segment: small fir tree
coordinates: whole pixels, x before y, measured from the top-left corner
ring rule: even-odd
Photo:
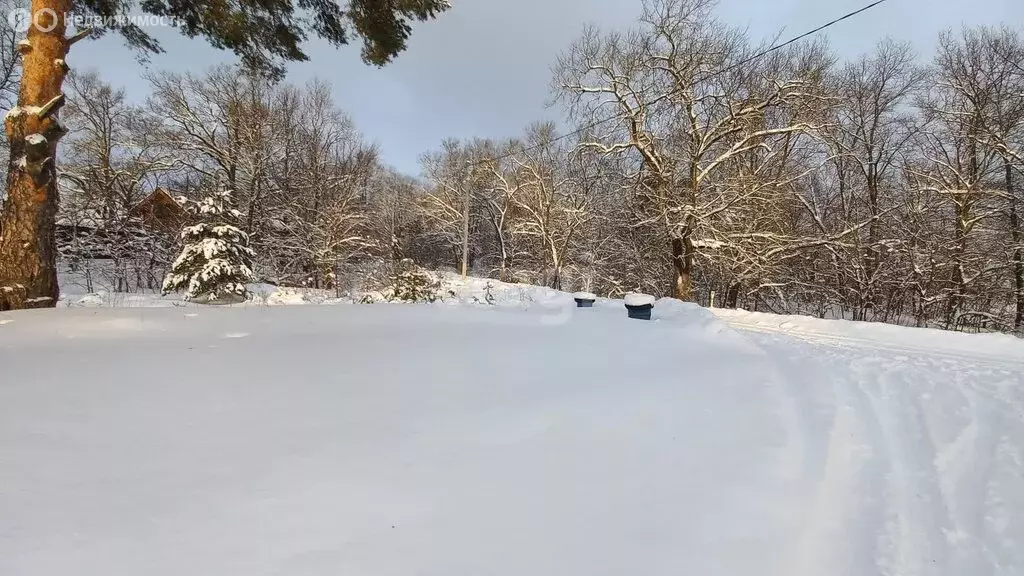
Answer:
[[[164,294],[174,291],[185,291],[184,300],[208,303],[232,303],[246,300],[249,296],[246,284],[255,280],[250,266],[255,254],[248,246],[248,235],[232,224],[240,219],[241,213],[228,207],[230,203],[230,191],[215,191],[200,202],[188,202],[185,208],[202,222],[184,228],[180,234],[184,247],[164,280],[163,289]]]
[[[397,273],[394,277],[392,291],[388,299],[392,301],[407,302],[434,302],[440,299],[438,292],[441,284],[432,278],[429,274],[422,270],[410,259],[404,259],[399,262]]]

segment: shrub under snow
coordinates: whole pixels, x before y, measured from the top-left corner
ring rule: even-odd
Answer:
[[[434,302],[441,299],[440,292],[440,282],[418,267],[409,259],[404,259],[399,264],[399,269],[393,280],[392,292],[388,297],[389,301],[410,302]]]

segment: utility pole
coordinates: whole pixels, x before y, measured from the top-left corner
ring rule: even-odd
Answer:
[[[464,182],[465,196],[463,216],[462,261],[461,273],[463,281],[467,278],[468,260],[469,228],[470,204],[471,197],[470,176],[471,166],[467,166],[467,174]]]

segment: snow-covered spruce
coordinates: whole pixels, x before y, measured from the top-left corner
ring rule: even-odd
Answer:
[[[440,290],[440,282],[416,265],[413,260],[406,258],[399,263],[399,269],[393,280],[392,293],[386,297],[388,301],[407,302],[435,302],[441,299]]]
[[[249,296],[246,284],[255,280],[250,264],[255,255],[248,245],[248,235],[230,223],[240,216],[239,211],[226,208],[230,197],[230,191],[214,192],[199,203],[188,206],[190,212],[206,222],[185,227],[180,234],[184,248],[163,282],[163,293],[185,290],[184,300],[208,303],[230,303],[244,301]]]

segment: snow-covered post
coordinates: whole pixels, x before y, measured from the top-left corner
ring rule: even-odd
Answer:
[[[628,317],[633,319],[650,320],[653,307],[654,307],[655,298],[650,295],[639,293],[630,293],[625,296],[625,306],[627,310]]]
[[[596,299],[596,295],[592,293],[586,292],[578,292],[574,294],[574,299],[576,303],[577,307],[592,307]]]

